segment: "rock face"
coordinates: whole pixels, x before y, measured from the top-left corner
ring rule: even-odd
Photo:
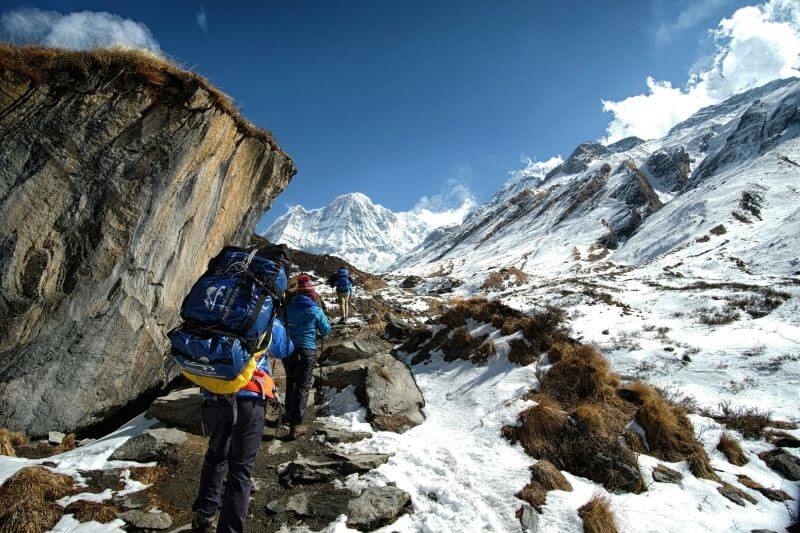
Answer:
[[[117,409],[170,378],[166,332],[177,323],[180,303],[209,260],[226,244],[246,242],[257,221],[296,172],[293,162],[264,134],[247,125],[221,100],[223,96],[198,77],[146,56],[144,73],[132,71],[131,52],[108,52],[105,63],[92,59],[104,52],[46,52],[59,57],[49,62],[37,59],[35,79],[19,47],[0,46],[0,260],[0,425],[34,434],[80,429],[105,419]]]

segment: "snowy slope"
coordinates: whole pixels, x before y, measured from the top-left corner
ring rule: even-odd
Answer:
[[[351,193],[337,197],[328,207],[307,210],[300,206],[294,206],[284,215],[278,218],[262,235],[271,241],[285,244],[311,253],[336,255],[364,270],[372,272],[383,272],[400,257],[419,244],[434,228],[414,211],[396,213],[371,201],[365,194]]]
[[[800,132],[800,79],[779,80],[702,110],[674,128],[664,138],[643,142],[632,137],[609,146],[586,142],[542,180],[517,175],[459,226],[436,234],[398,262],[395,269],[424,273],[445,269],[457,276],[469,276],[495,268],[515,266],[526,271],[568,271],[575,254],[592,255],[637,266],[680,252],[717,225],[724,224],[728,232],[722,249],[746,262],[751,270],[787,275],[800,270],[798,254],[800,179],[800,150],[797,137]]]

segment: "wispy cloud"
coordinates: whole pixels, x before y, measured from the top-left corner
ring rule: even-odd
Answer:
[[[605,141],[611,142],[633,135],[646,139],[663,136],[675,124],[687,118],[702,107],[717,103],[732,95],[780,78],[800,77],[800,3],[796,0],[770,0],[763,4],[739,8],[728,18],[721,20],[716,28],[709,32],[717,49],[707,66],[691,73],[684,88],[675,87],[669,82],[647,77],[647,93],[629,97],[619,101],[603,100],[603,110],[614,115],[608,127]]]
[[[161,53],[159,44],[147,27],[142,23],[107,12],[87,11],[74,12],[66,14],[34,8],[22,8],[5,12],[0,19],[0,30],[5,38],[20,44],[42,44],[48,46],[84,50],[100,47],[119,46],[149,50],[156,53]]]
[[[683,5],[678,14],[678,16],[673,22],[662,21],[659,26],[656,32],[656,39],[660,42],[665,42],[669,40],[677,33],[694,27],[710,16],[714,11],[730,1],[731,0],[693,0]],[[676,4],[670,3],[670,6],[676,6]]]
[[[477,204],[473,193],[466,184],[454,178],[449,178],[446,183],[444,190],[439,194],[431,196],[423,196],[416,204],[412,211],[432,227],[440,227],[453,225],[461,223]]]
[[[196,15],[196,21],[197,25],[201,28],[203,32],[208,33],[208,24],[207,15],[204,7],[202,5],[199,12]]]

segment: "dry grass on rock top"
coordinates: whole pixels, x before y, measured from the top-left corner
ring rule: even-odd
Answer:
[[[85,80],[97,73],[110,77],[114,83],[118,83],[122,86],[130,82],[142,83],[163,98],[176,89],[181,93],[190,94],[200,87],[208,92],[213,105],[232,118],[242,133],[261,140],[288,158],[278,145],[272,133],[265,129],[258,128],[245,119],[230,97],[212,85],[208,80],[196,73],[184,70],[166,59],[151,52],[118,47],[85,51],[76,51],[38,46],[19,46],[8,43],[0,43],[0,73],[13,72],[37,83],[48,83],[61,80]]]

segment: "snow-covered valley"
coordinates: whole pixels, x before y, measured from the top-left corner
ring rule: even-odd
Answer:
[[[626,139],[612,144],[585,143],[546,172],[534,164],[522,169],[460,224],[436,228],[412,212],[393,213],[358,193],[341,196],[325,209],[294,208],[276,221],[265,236],[308,252],[292,271],[308,273],[330,305],[335,297],[326,280],[345,260],[372,273],[356,279],[355,320],[334,326],[334,337],[322,347],[307,435],[291,443],[280,440],[279,416],[265,433],[253,478],[257,481],[247,525],[255,531],[590,531],[585,504],[605,501],[618,531],[780,531],[796,524],[800,483],[800,80],[779,80],[700,111],[657,140]],[[139,417],[103,439],[82,442],[71,452],[39,442],[17,445],[20,457],[0,456],[0,483],[37,464],[74,479],[79,486],[56,500],[57,531],[106,531],[124,526],[112,509],[113,521],[80,520],[66,507],[80,499],[171,518],[167,529],[186,526],[205,442],[194,425],[199,397],[161,398],[161,412]],[[547,463],[565,480],[537,494],[530,467]],[[114,486],[85,486],[98,471],[110,473]],[[648,409],[667,414],[663,427],[647,424]],[[551,325],[536,321],[548,313],[559,318]],[[145,503],[127,499],[133,493],[146,494]],[[580,450],[575,434],[594,446]],[[538,435],[552,422],[560,430]],[[562,376],[561,389],[552,384],[553,376]],[[272,367],[279,383],[282,365]]]

